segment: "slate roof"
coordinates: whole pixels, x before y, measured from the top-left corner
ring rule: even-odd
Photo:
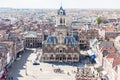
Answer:
[[[104,46],[109,46],[109,47],[114,45],[114,43],[112,42],[106,41],[104,41],[100,43],[99,46],[101,48]]]
[[[73,36],[67,36],[65,37],[64,38],[64,44],[69,45],[77,45],[78,43]],[[58,40],[56,36],[51,36],[47,37],[47,40],[45,42],[45,44],[57,44],[58,42]]]
[[[70,45],[75,44],[77,44],[77,42],[73,36],[66,36],[64,40],[64,43],[69,45],[70,43]]]
[[[64,13],[62,15],[66,15],[66,13],[62,6],[61,6],[57,13],[59,14],[57,15],[61,15],[61,12]]]
[[[45,44],[56,44],[57,42],[57,37],[55,36],[49,36],[45,42]]]

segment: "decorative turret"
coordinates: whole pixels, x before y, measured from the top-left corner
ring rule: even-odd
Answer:
[[[66,13],[62,6],[61,6],[59,10],[58,11],[58,15],[64,15],[65,17]]]

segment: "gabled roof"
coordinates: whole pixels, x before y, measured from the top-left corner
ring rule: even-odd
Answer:
[[[120,65],[120,58],[118,57],[119,58],[115,58],[113,62],[113,67],[118,66],[116,65]]]
[[[109,54],[105,57],[108,59],[113,59],[112,66],[114,67],[118,65],[120,65],[120,58],[117,54],[113,53],[115,54],[112,53],[110,54]]]

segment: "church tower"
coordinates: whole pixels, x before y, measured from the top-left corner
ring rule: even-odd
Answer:
[[[67,35],[67,31],[66,20],[67,22],[66,17],[66,13],[62,6],[61,6],[59,10],[57,11],[56,22],[56,36],[61,36],[59,35],[66,36]]]
[[[59,26],[65,26],[66,24],[66,13],[64,9],[63,10],[62,5],[59,10],[57,12],[57,16],[56,25]]]

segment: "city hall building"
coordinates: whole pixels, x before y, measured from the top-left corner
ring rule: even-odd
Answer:
[[[67,18],[66,13],[65,11],[61,6],[57,13],[56,22],[55,33],[48,36],[46,40],[44,41],[43,46],[43,52],[41,57],[41,61],[46,62],[78,62],[79,60],[79,55],[80,55],[78,42],[76,40],[72,33],[73,30],[71,26],[69,25],[68,24],[70,23],[67,23],[68,17]]]

